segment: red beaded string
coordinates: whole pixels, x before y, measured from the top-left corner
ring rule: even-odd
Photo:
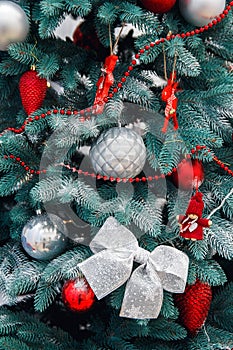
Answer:
[[[163,43],[167,40],[171,40],[177,37],[185,39],[184,38],[196,35],[208,30],[221,21],[228,13],[233,5],[233,1],[231,1],[224,11],[211,22],[203,27],[194,30],[190,32],[169,35],[165,38],[160,39],[147,45],[136,54],[130,65],[124,75],[114,88],[104,100],[105,103],[109,101],[122,87],[130,73],[134,68],[137,63],[136,59],[139,59],[141,55],[156,45]],[[91,113],[96,113],[97,105],[79,111],[75,110],[57,109],[49,110],[46,112],[32,117],[28,117],[20,128],[16,129],[11,127],[5,130],[5,131],[9,130],[17,134],[24,132],[26,125],[39,120],[43,119],[52,114],[58,114],[71,116],[72,115],[78,116],[80,122],[91,119]],[[126,179],[109,177],[87,172],[64,164],[59,164],[79,174],[87,176],[95,177],[98,179],[121,182],[142,182],[162,179],[165,178],[165,174],[158,175],[139,178],[138,177]],[[11,155],[9,156],[5,155],[4,159],[13,159],[21,165],[25,170],[31,174],[37,174],[46,173],[46,169],[38,170],[33,169],[18,157]],[[213,156],[213,161],[229,174],[233,177],[233,171],[228,168],[224,163],[215,156]],[[197,145],[194,149],[191,150],[191,154],[195,154],[204,149],[211,154],[211,151],[205,146],[201,146]],[[178,169],[174,168],[171,172],[166,175],[170,175]],[[3,136],[4,130],[3,132],[0,136]]]
[[[159,45],[167,40],[167,41],[172,40],[177,37],[183,39],[187,37],[193,36],[204,32],[221,22],[223,18],[227,15],[233,6],[233,1],[231,1],[228,6],[224,9],[222,13],[220,14],[208,24],[204,26],[191,31],[185,32],[186,33],[168,35],[166,38],[162,38],[150,43],[151,44],[146,45],[135,54],[135,57],[132,61],[124,75],[117,84],[117,86],[112,88],[112,91],[104,98],[104,102],[106,103],[121,89],[132,71],[137,63],[136,59],[140,59],[140,56],[149,50],[156,45]],[[80,123],[86,121],[84,120],[89,120],[92,113],[94,114],[97,108],[97,104],[93,106],[79,111],[75,110],[74,111],[70,110],[60,109],[61,110],[55,109],[51,111],[50,110],[46,112],[36,116],[27,118],[24,123],[19,129],[10,127],[3,131],[0,135],[1,137],[5,131],[11,131],[17,134],[24,132],[26,125],[32,122],[37,121],[44,118],[49,115],[59,113],[63,115],[78,115]],[[102,102],[98,103],[101,104]]]
[[[88,176],[100,180],[115,182],[113,181],[120,182],[127,182],[134,183],[158,180],[163,179],[167,176],[169,176],[173,173],[177,171],[177,168],[173,168],[172,171],[166,174],[155,175],[146,177],[124,178],[118,178],[110,177],[81,170],[64,163],[60,163],[55,166],[61,166],[66,168],[81,175]],[[33,175],[39,175],[43,173],[46,174],[46,169],[38,170],[33,169],[23,161],[22,161],[20,157],[17,157],[11,154],[10,156],[5,155],[4,158],[6,159],[10,159],[14,160],[20,164],[26,171]],[[214,155],[213,155],[212,159],[216,164],[230,175],[233,176],[233,171],[228,168],[225,164]],[[205,149],[208,154],[213,152],[205,146],[198,145],[191,150],[191,154],[186,156],[189,158],[193,155]]]
[[[10,127],[4,130],[0,135],[1,137],[5,131],[11,131],[17,134],[24,132],[25,128],[25,126],[33,122],[38,121],[42,119],[44,119],[48,116],[53,115],[51,114],[57,115],[55,114],[68,115],[66,116],[76,115],[79,117],[79,121],[82,122],[86,121],[91,119],[91,113],[95,113],[97,106],[98,105],[93,105],[95,106],[78,111],[79,110],[62,109],[58,109],[48,110],[47,112],[39,114],[35,116],[31,116],[26,119],[21,127],[17,129],[17,128]]]
[[[113,89],[109,94],[104,100],[104,102],[108,102],[108,100],[114,96],[114,94],[118,92],[118,90],[122,88],[124,82],[125,83],[126,82],[126,78],[129,77],[131,72],[134,68],[137,63],[136,59],[140,59],[140,56],[150,49],[156,45],[159,45],[167,40],[167,41],[172,40],[175,38],[180,38],[184,39],[184,38],[196,35],[204,32],[221,22],[223,18],[225,18],[233,6],[233,1],[231,1],[228,6],[224,9],[222,13],[220,14],[209,23],[208,24],[204,26],[191,31],[185,32],[186,33],[168,35],[166,38],[162,38],[150,43],[150,44],[145,45],[144,48],[140,49],[133,60],[131,61],[131,65],[129,66],[127,71],[124,73],[124,77],[122,77],[120,82]]]

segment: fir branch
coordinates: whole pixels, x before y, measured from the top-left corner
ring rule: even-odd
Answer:
[[[102,23],[105,25],[109,24],[113,24],[114,22],[117,18],[120,11],[120,7],[113,4],[109,2],[105,2],[102,6],[100,6],[98,10],[97,17],[101,23]]]
[[[173,299],[172,294],[165,291],[163,293],[163,304],[160,312],[163,317],[167,319],[171,319],[175,320],[178,318],[179,314],[178,309],[175,307]]]
[[[6,76],[11,76],[24,74],[22,73],[29,67],[25,64],[22,64],[10,58],[2,59],[2,60],[0,64],[0,73]]]
[[[147,64],[155,61],[158,56],[162,51],[162,49],[161,45],[155,45],[154,47],[150,48],[149,52],[148,52],[140,57],[140,62]],[[150,34],[146,34],[148,35],[142,35],[138,37],[135,41],[135,46],[138,50],[139,49],[142,47],[143,47],[149,43],[147,42],[152,42],[154,38],[155,37]]]
[[[73,90],[77,89],[78,86],[82,79],[81,75],[78,70],[76,62],[72,62],[68,65],[70,66],[64,67],[64,68],[61,73],[62,80],[62,84],[64,85],[66,90]],[[80,87],[81,89],[81,86]]]
[[[184,47],[184,43],[182,39],[178,38],[176,38],[172,41],[167,41],[166,44],[166,55],[169,57],[174,57],[177,53],[177,70],[182,71],[182,75],[189,76],[197,76],[201,73],[201,68],[199,63],[195,57]]]
[[[165,142],[162,147],[161,151],[159,155],[159,161],[158,159],[159,167],[160,169],[163,174],[167,174],[172,171],[172,169],[176,168],[181,156],[181,148],[179,143],[172,130],[172,133],[167,133],[166,139]]]
[[[210,218],[220,209],[222,208],[224,204],[227,200],[233,193],[233,187],[230,192],[224,197],[220,205],[213,210],[208,216],[207,218],[209,219]]]
[[[218,345],[223,346],[223,349],[231,349],[233,345],[233,333],[231,332],[225,331],[216,327],[215,327],[208,325],[207,325],[206,329],[212,344],[214,345],[214,344]]]
[[[35,295],[34,304],[35,310],[41,312],[48,308],[54,301],[56,297],[60,292],[60,283],[54,283],[49,285],[42,280],[41,280],[38,285]]]
[[[207,188],[211,190],[214,198],[217,204],[218,203],[222,206],[218,209],[222,209],[222,210],[226,216],[227,217],[231,219],[233,216],[233,198],[231,198],[232,178],[231,176],[223,176],[215,175],[211,174],[213,175],[209,175],[209,181],[206,181],[206,184]],[[227,199],[224,199],[226,195]],[[229,192],[231,194],[228,196]],[[220,204],[223,202],[223,205]]]
[[[105,47],[110,47],[110,40],[108,30],[108,24],[105,24],[105,25],[99,21],[97,17],[95,19],[95,26],[97,34],[98,37],[100,41],[103,45]]]
[[[116,350],[138,350],[134,345],[129,342],[126,341],[119,337],[115,336],[109,336],[105,341],[106,345],[110,347],[111,349]]]
[[[119,310],[121,307],[124,295],[125,290],[125,286],[124,285],[114,291],[109,295],[108,300],[109,303],[114,309]]]
[[[159,165],[158,162],[158,158],[161,151],[162,145],[163,145],[161,141],[151,133],[149,132],[147,133],[146,134],[145,141],[147,153],[147,158],[150,164],[150,165],[153,169],[157,170]]]
[[[232,43],[225,40],[223,40],[227,38],[223,38],[223,39],[221,42],[212,38],[208,38],[205,43],[207,48],[216,54],[224,59],[228,60],[232,60],[232,53],[233,47]]]
[[[209,313],[208,318],[209,321],[212,325],[216,323],[218,326],[226,330],[233,332],[233,305],[231,299],[232,294],[233,290],[233,282],[229,283],[223,287],[222,286],[214,296]]]
[[[233,250],[232,243],[233,245],[232,229],[232,225],[228,222],[226,220],[220,224],[217,220],[216,216],[210,230],[209,228],[206,234],[206,238],[210,246],[213,250],[215,253],[215,251],[221,256],[227,259],[232,259],[233,255]]]
[[[49,55],[43,55],[43,56],[37,64],[37,70],[38,74],[40,77],[48,79],[55,75],[59,68],[59,56],[56,54],[53,54]]]
[[[147,108],[150,108],[155,98],[155,97],[152,92],[152,91],[149,90],[148,86],[137,79],[138,78],[131,77],[127,79],[127,80],[123,87],[123,93],[124,99],[125,99],[129,101],[143,106]]]
[[[15,297],[29,293],[34,291],[41,276],[44,266],[44,264],[37,263],[33,262],[27,262],[27,263],[15,269],[13,273],[10,275],[7,283],[10,296]]]
[[[30,350],[30,347],[26,344],[13,336],[9,336],[7,337],[1,337],[0,340],[0,347],[2,350],[11,349],[29,350]]]
[[[41,280],[49,285],[53,283],[57,283],[63,279],[70,279],[78,277],[80,273],[78,266],[78,262],[79,263],[86,259],[90,256],[90,252],[88,248],[80,246],[72,250],[66,252],[49,263],[44,270],[41,276]]]
[[[36,64],[39,57],[42,57],[42,52],[32,44],[26,43],[15,43],[10,45],[9,44],[8,52],[11,57],[15,60],[19,62],[28,66]]]
[[[197,58],[200,63],[201,61],[201,68],[203,59],[207,59],[204,57],[206,56],[205,53],[206,53],[205,46],[203,42],[202,38],[201,38],[197,36],[193,36],[192,38],[186,38],[185,43],[186,48]]]
[[[22,169],[19,169],[17,173],[9,173],[3,176],[2,175],[0,186],[0,196],[4,197],[15,193],[22,185],[28,179],[26,175],[26,179],[25,177],[25,171],[22,167]]]
[[[78,343],[67,333],[60,329],[54,327],[52,328],[42,322],[36,317],[28,313],[22,312],[14,312],[5,308],[1,308],[0,313],[0,319],[4,322],[0,324],[0,329],[3,335],[0,339],[0,349],[28,350],[31,349],[40,350],[44,349],[55,350],[57,349],[62,350],[74,350],[78,348]]]
[[[197,101],[211,99],[220,105],[222,105],[223,99],[227,97],[227,93],[231,96],[233,91],[232,84],[222,84],[215,87],[211,88],[206,91],[202,90],[196,91],[183,91],[182,94],[182,98],[184,99],[191,100],[193,99]]]
[[[57,198],[57,194],[59,190],[65,187],[66,188],[71,180],[67,178],[62,179],[54,176],[46,179],[43,179],[38,183],[36,185],[31,191],[30,194],[34,201],[37,202],[47,202]]]
[[[91,1],[87,0],[83,0],[80,2],[78,4],[76,0],[65,0],[65,7],[69,13],[74,14],[72,15],[83,17],[89,14],[92,8],[92,4]]]
[[[65,17],[65,12],[61,12],[60,17],[58,16],[52,16],[48,17],[44,16],[41,15],[39,21],[39,29],[38,31],[41,39],[45,39],[50,37],[54,37],[54,32],[55,30],[64,19]],[[44,0],[46,1],[48,0]]]
[[[183,327],[176,323],[163,319],[159,319],[156,323],[153,319],[150,323],[150,331],[149,336],[153,338],[153,339],[170,340],[178,340],[183,339],[187,336],[187,332]]]
[[[159,200],[155,201],[155,197],[151,194],[146,201],[139,202],[135,200],[130,200],[130,207],[131,217],[134,223],[144,232],[146,232],[153,237],[155,237],[159,235],[161,231],[162,211],[164,203],[165,205],[165,200]]]
[[[125,1],[121,3],[121,12],[120,16],[121,22],[126,23],[131,23],[137,26],[137,24],[141,23],[142,21],[143,16],[144,12],[143,11],[140,7]]]
[[[55,17],[60,14],[60,13],[64,8],[63,1],[61,0],[43,0],[41,1],[40,2],[40,7],[42,12],[46,17],[50,17],[54,16]]]
[[[122,114],[124,106],[123,102],[122,101],[119,97],[119,96],[114,97],[114,98],[108,101],[108,102],[105,107],[104,112],[106,116],[106,118],[108,118],[111,123],[115,123],[119,120],[122,120]]]
[[[195,258],[197,260],[202,260],[206,258],[209,251],[209,247],[208,245],[209,239],[203,239],[205,240],[194,241],[196,242],[189,241],[188,244],[188,248],[189,250]]]
[[[204,260],[196,262],[193,261],[196,270],[197,276],[200,280],[207,283],[212,286],[222,285],[227,281],[226,276],[220,265],[215,261],[213,260]]]

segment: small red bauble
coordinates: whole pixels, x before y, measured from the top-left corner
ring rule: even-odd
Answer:
[[[78,278],[73,280],[69,280],[64,284],[62,292],[62,298],[64,303],[70,310],[74,311],[78,311],[80,312],[85,311],[91,308],[91,307],[95,301],[95,295],[93,291],[87,282],[86,279],[82,278]]]
[[[19,83],[19,86],[20,94],[23,106],[27,114],[28,115],[29,115],[34,112],[41,107],[46,94],[47,87],[47,83],[46,79],[42,78],[40,78],[35,70],[31,70],[26,72],[21,76]]]
[[[201,161],[197,160],[184,159],[181,163],[178,164],[177,171],[172,174],[172,178],[173,182],[177,188],[179,188],[183,190],[190,190],[193,188],[197,188],[201,185],[204,180],[204,169]]]
[[[73,34],[73,42],[78,46],[88,51],[91,50],[98,50],[101,48],[101,44],[99,40],[95,31],[94,30],[85,34],[83,32],[83,23],[81,23],[75,30]]]
[[[165,13],[171,10],[171,8],[175,5],[176,1],[177,0],[141,0],[142,3],[145,8],[150,11],[154,13]]]
[[[180,319],[182,323],[188,330],[191,335],[195,335],[202,327],[208,315],[209,310],[212,299],[212,291],[210,285],[206,283],[202,283],[200,280],[196,280],[195,284],[191,285],[187,285],[184,294],[175,294],[174,297],[177,306],[179,310],[180,315]]]

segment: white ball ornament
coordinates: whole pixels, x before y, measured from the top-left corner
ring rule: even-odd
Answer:
[[[29,221],[24,227],[22,232],[21,239],[22,245],[24,249],[31,257],[35,259],[44,261],[52,259],[62,253],[66,247],[67,243],[67,230],[65,224],[61,218],[56,215],[49,213],[32,217]]]
[[[114,127],[102,133],[90,150],[90,156],[93,167],[96,174],[117,178],[131,178],[137,176],[143,169],[146,159],[146,149],[142,137],[132,130],[122,127]]]
[[[7,51],[9,44],[18,42],[22,42],[26,38],[29,31],[29,22],[27,17],[24,11],[20,6],[13,2],[9,1],[0,1],[0,51]]]
[[[226,1],[224,0],[179,0],[179,2],[180,12],[187,22],[196,26],[203,26],[208,24],[209,23],[217,16],[223,11],[226,5]]]

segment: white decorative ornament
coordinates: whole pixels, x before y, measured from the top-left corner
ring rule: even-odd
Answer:
[[[189,260],[188,256],[184,253],[173,247],[162,245],[158,246],[151,252],[139,247],[137,240],[133,233],[121,224],[114,217],[109,217],[91,242],[90,247],[94,255],[79,264],[79,268],[82,272],[99,300],[106,296],[117,289],[127,281],[120,313],[121,317],[141,319],[154,319],[158,317],[163,303],[163,289],[172,293],[184,293],[188,274]],[[138,263],[138,267],[132,270],[134,261]]]
[[[203,26],[208,24],[209,23],[217,16],[223,11],[226,5],[226,1],[224,0],[179,0],[179,2],[180,12],[187,22],[196,26]]]
[[[53,259],[64,251],[66,247],[67,241],[67,230],[64,222],[61,218],[54,214],[48,213],[50,214],[39,215],[31,218],[28,222],[24,227],[22,231],[21,239],[22,245],[24,249],[31,257],[35,259],[44,261]]]
[[[138,175],[143,169],[146,159],[146,148],[142,138],[135,131],[122,127],[114,127],[102,133],[90,150],[90,156],[95,173],[98,174],[116,178],[132,178]]]
[[[9,1],[0,1],[0,51],[7,51],[9,44],[18,42],[22,42],[26,38],[29,31],[29,22],[27,17],[24,11],[20,6],[13,2]]]

